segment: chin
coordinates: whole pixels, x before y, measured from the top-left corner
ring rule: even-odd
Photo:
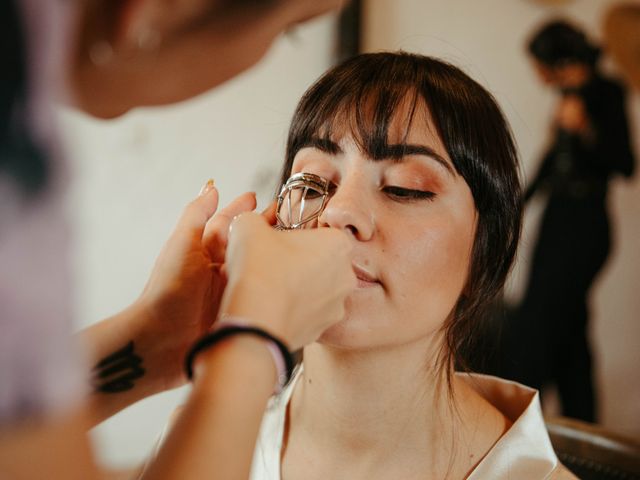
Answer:
[[[371,318],[356,317],[348,315],[341,321],[324,331],[317,341],[320,344],[329,347],[354,350],[365,349],[371,348],[378,344],[382,341],[381,336],[389,340],[390,336],[390,332],[384,329],[382,325],[378,324]]]
[[[353,336],[349,336],[345,328],[340,323],[330,327],[330,328],[323,332],[321,336],[318,338],[317,343],[328,347],[341,348],[352,348],[351,344],[360,343],[355,341],[356,340]]]
[[[346,314],[344,319],[330,327],[321,334],[316,343],[329,348],[353,352],[381,349],[409,344],[437,334],[443,328],[444,320],[431,319],[427,316],[410,318],[397,312],[388,310],[379,305],[356,305],[352,302],[347,302]],[[447,317],[443,313],[442,318]]]

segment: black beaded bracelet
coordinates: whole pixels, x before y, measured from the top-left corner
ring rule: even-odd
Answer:
[[[280,388],[284,387],[289,381],[293,373],[294,365],[293,357],[284,343],[269,333],[261,329],[256,327],[233,324],[226,325],[222,324],[219,328],[207,334],[198,340],[192,347],[188,353],[185,360],[185,369],[188,379],[192,381],[193,375],[193,363],[198,353],[209,348],[222,340],[232,336],[246,334],[260,337],[266,340],[276,347],[281,355],[285,369],[284,376],[279,371],[279,376],[278,380]]]

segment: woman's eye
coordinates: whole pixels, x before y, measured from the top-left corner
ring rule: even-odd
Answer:
[[[385,194],[392,198],[400,200],[432,200],[436,196],[435,192],[410,189],[394,186],[387,186],[382,189]]]
[[[323,193],[318,191],[319,190],[311,189],[307,189],[305,192],[304,198],[308,200],[311,199],[315,199],[320,197],[324,194]]]

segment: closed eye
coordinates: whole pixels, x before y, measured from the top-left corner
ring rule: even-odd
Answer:
[[[396,186],[386,186],[381,189],[386,195],[393,199],[401,201],[433,200],[436,195],[434,192],[411,189],[408,189]]]

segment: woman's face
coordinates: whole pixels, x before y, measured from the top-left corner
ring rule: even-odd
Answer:
[[[591,75],[591,68],[587,65],[576,61],[570,62],[554,67],[548,66],[534,59],[533,64],[539,79],[546,85],[557,88],[580,88],[588,81]]]
[[[322,343],[348,348],[372,348],[398,345],[422,339],[439,330],[452,311],[466,282],[476,226],[476,211],[471,191],[463,178],[457,174],[449,157],[428,116],[426,107],[417,113],[407,135],[406,112],[399,111],[389,129],[386,158],[373,160],[361,151],[351,135],[345,134],[327,139],[330,143],[319,141],[300,150],[294,158],[292,173],[309,172],[328,178],[338,185],[318,221],[318,226],[343,229],[348,232],[353,243],[353,267],[359,279],[357,287],[347,300],[345,319],[325,332],[320,339]]]

